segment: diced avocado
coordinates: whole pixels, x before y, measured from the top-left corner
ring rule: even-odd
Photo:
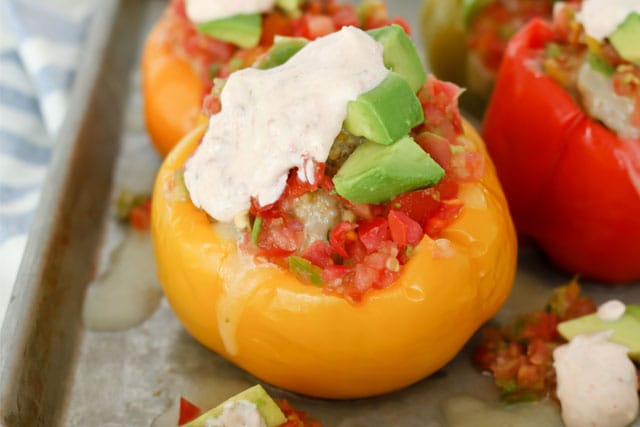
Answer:
[[[360,95],[355,100],[348,103],[347,114],[344,124],[344,128],[354,135],[361,136],[378,143],[388,145],[406,135],[410,129],[424,122],[424,115],[422,107],[416,95],[407,82],[398,73],[390,72],[386,78],[377,86],[371,90]]]
[[[369,35],[379,42],[383,45],[383,61],[386,67],[399,74],[407,80],[413,92],[417,92],[424,84],[426,80],[426,73],[415,46],[410,38],[401,26],[395,24],[383,27],[367,31]]]
[[[640,14],[636,12],[631,12],[626,18],[618,27],[613,34],[609,35],[609,40],[620,56],[624,59],[640,67]]]
[[[258,64],[257,68],[264,69],[272,68],[285,63],[288,59],[294,55],[308,43],[307,39],[299,37],[288,37],[276,36],[274,43],[262,61]]]
[[[359,146],[347,159],[334,177],[335,190],[339,195],[352,202],[378,204],[389,200],[402,193],[416,189],[434,185],[441,180],[444,175],[444,171],[409,135],[390,145],[383,145],[368,141]]]
[[[249,48],[257,46],[261,37],[262,25],[262,18],[260,13],[253,13],[251,14],[241,14],[197,24],[197,30],[214,38],[232,43],[242,48]]]
[[[256,405],[258,410],[266,422],[267,427],[273,427],[281,425],[286,422],[286,417],[272,398],[268,394],[261,385],[258,384],[230,398],[216,407],[201,415],[197,418],[184,425],[183,427],[203,427],[208,419],[213,417],[217,417],[221,415],[224,409],[224,405],[229,402],[244,400],[251,402]]]
[[[286,13],[289,15],[296,15],[299,11],[300,7],[304,0],[276,0],[276,5]]]
[[[617,343],[624,345],[630,349],[629,356],[635,360],[640,361],[640,305],[637,304],[633,305],[627,305],[624,315],[617,320],[611,321],[603,320],[597,314],[593,314],[584,316],[560,323],[558,326],[558,330],[563,337],[569,340],[577,335],[608,330],[613,330],[614,332],[610,340]]]

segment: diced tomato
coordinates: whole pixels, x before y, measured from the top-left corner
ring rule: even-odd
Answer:
[[[440,200],[455,199],[457,196],[459,188],[459,182],[457,178],[451,174],[445,174],[445,177],[434,188],[439,196],[438,199]]]
[[[546,341],[551,341],[559,339],[559,336],[557,331],[558,319],[555,314],[542,311],[529,315],[525,320],[525,325],[520,329],[518,338],[529,341],[529,340],[540,339]]]
[[[359,301],[367,290],[371,287],[371,284],[376,283],[380,277],[380,270],[371,267],[363,264],[357,264],[354,269],[354,276],[353,283],[349,290],[349,294],[355,301]]]
[[[401,211],[420,224],[425,224],[428,218],[432,216],[438,209],[440,205],[438,198],[438,194],[434,188],[416,190],[402,194],[393,199],[389,205],[393,209]]]
[[[591,298],[582,296],[579,284],[575,278],[570,283],[555,290],[553,295],[549,301],[548,305],[551,312],[555,313],[560,321],[568,320],[595,312],[595,306]]]
[[[333,257],[336,251],[327,243],[323,241],[315,241],[308,247],[302,252],[302,257],[310,261],[315,265],[326,268],[334,264]]]
[[[290,172],[285,193],[281,197],[282,199],[287,198],[295,198],[303,194],[316,190],[323,180],[325,176],[324,175],[325,164],[313,161],[313,165],[314,177],[305,177],[308,179],[301,180],[298,175],[298,168],[294,169]]]
[[[356,10],[352,5],[344,4],[340,4],[334,3],[329,7],[329,11],[335,28],[339,29],[346,26],[359,26],[359,22]]]
[[[409,24],[404,18],[400,17],[396,17],[392,19],[391,19],[390,23],[392,24],[396,24],[402,27],[404,31],[407,35],[411,35],[411,28]]]
[[[392,209],[389,213],[387,219],[392,240],[400,246],[413,245],[417,244],[422,238],[424,234],[422,227],[420,224],[412,219],[406,213]]]
[[[221,111],[221,103],[219,97],[209,93],[209,94],[204,97],[202,111],[207,117],[209,117]]]
[[[349,258],[349,254],[347,253],[346,244],[350,241],[354,241],[357,239],[356,228],[356,224],[347,221],[343,221],[331,230],[329,238],[329,242],[339,255],[345,258]]]
[[[342,265],[327,265],[321,274],[322,281],[329,284],[334,284],[341,279],[352,270],[350,267]]]
[[[424,112],[425,122],[422,126],[431,132],[441,136],[452,142],[462,132],[462,121],[458,106],[457,99],[462,92],[458,86],[452,83],[440,81],[431,75],[429,75],[425,84],[418,92],[418,97],[423,107]]]
[[[451,147],[449,142],[446,138],[431,132],[424,131],[416,135],[414,139],[443,169],[448,170],[450,166],[451,156]]]
[[[262,228],[258,238],[257,245],[260,250],[260,254],[265,256],[272,257],[272,256],[279,257],[287,256],[295,252],[301,244],[302,236],[302,224],[296,220],[285,218],[271,218],[263,219]]]
[[[518,386],[528,388],[534,390],[540,390],[544,389],[544,380],[543,371],[542,367],[533,365],[531,364],[525,363],[520,366],[516,375]]]
[[[358,224],[358,236],[368,252],[372,252],[379,248],[383,242],[389,239],[390,235],[387,221],[383,218],[377,218],[367,221],[363,221]]]
[[[281,399],[274,399],[276,403],[286,417],[287,421],[278,427],[322,427],[322,423],[314,420],[311,420],[306,412],[296,410],[287,400]]]
[[[136,229],[142,231],[148,230],[150,225],[151,206],[150,199],[146,199],[141,205],[133,207],[129,213],[129,223]]]
[[[277,11],[275,11],[264,16],[262,23],[262,32],[260,42],[261,45],[265,46],[269,46],[273,44],[275,35],[286,36],[293,36],[293,26],[290,18]]]
[[[186,399],[182,397],[180,397],[179,413],[178,424],[180,426],[185,424],[199,416],[202,412],[201,409]]]
[[[323,0],[309,0],[305,5],[305,12],[316,15],[321,14],[324,12],[325,6],[327,2]],[[328,0],[331,1],[333,0]]]
[[[456,199],[451,200],[446,200],[441,203],[436,214],[430,218],[428,220],[425,225],[424,230],[426,234],[433,238],[437,237],[458,215],[463,205],[462,201]]]
[[[294,35],[304,37],[308,39],[313,40],[319,37],[335,32],[336,29],[333,21],[330,16],[320,15],[314,15],[306,12],[301,18],[299,27],[296,29],[294,26]]]
[[[544,365],[549,363],[552,359],[552,346],[548,344],[545,340],[539,338],[531,341],[527,349],[527,356],[532,364],[537,365]]]

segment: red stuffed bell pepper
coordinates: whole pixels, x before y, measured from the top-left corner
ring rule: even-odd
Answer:
[[[626,62],[613,50],[608,38],[599,43],[585,33],[575,9],[565,6],[557,15],[554,25],[538,20],[530,23],[511,40],[501,67],[485,120],[483,132],[506,194],[520,236],[534,239],[558,266],[567,271],[600,281],[620,283],[640,280],[640,138],[640,73],[636,58]],[[578,72],[595,73],[579,67],[607,66],[610,91],[620,92],[616,78],[622,70],[627,97],[631,106],[625,129],[614,130],[609,117],[592,118],[593,108],[572,82],[579,81]],[[616,107],[608,112],[613,118],[621,109]]]

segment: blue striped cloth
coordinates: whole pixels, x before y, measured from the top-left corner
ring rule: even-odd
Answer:
[[[64,0],[52,1],[1,0],[0,7],[2,14],[0,29],[0,323],[2,321],[27,238],[27,234],[38,202],[58,131],[63,123],[81,49],[85,38],[92,2]]]

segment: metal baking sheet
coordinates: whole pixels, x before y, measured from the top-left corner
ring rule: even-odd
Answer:
[[[87,288],[100,272],[105,248],[111,235],[111,203],[117,187],[134,175],[142,189],[150,187],[159,159],[149,145],[142,121],[139,70],[139,58],[145,36],[167,3],[150,0],[103,1],[95,15],[68,122],[62,132],[41,203],[0,336],[0,424],[8,426],[160,426],[180,394],[207,408],[256,383],[256,379],[193,341],[181,327],[162,298],[153,301],[150,316],[137,325],[117,332],[92,331],[82,323],[82,310]],[[431,377],[402,390],[379,397],[348,401],[327,401],[300,396],[266,385],[273,396],[288,399],[296,408],[307,411],[328,426],[446,426],[441,405],[450,397],[468,395],[495,401],[498,397],[490,379],[478,373],[469,362],[471,342],[452,362]],[[517,313],[542,307],[554,287],[566,283],[570,278],[555,271],[538,252],[525,249],[521,254],[514,292],[496,318],[505,321]],[[640,302],[640,287],[607,288],[585,282],[584,291],[599,302],[614,296],[628,302]],[[404,16],[418,35],[419,0],[389,0],[390,14]]]

